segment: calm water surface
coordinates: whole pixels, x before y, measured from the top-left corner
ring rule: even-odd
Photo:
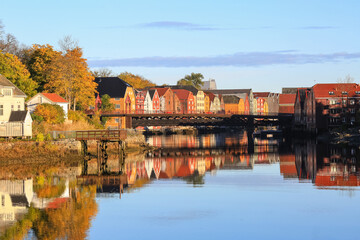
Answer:
[[[78,175],[81,170],[71,169],[59,176],[35,176],[30,179],[21,179],[14,181],[0,180],[0,194],[3,200],[0,210],[0,234],[2,238],[9,239],[15,235],[14,228],[23,230],[22,238],[47,239],[63,238],[74,239],[193,239],[197,238],[206,239],[356,239],[358,235],[360,209],[359,205],[360,199],[359,185],[360,183],[358,149],[318,145],[310,142],[302,143],[278,143],[277,141],[255,140],[254,154],[248,154],[246,134],[241,133],[192,136],[154,136],[147,139],[149,143],[162,149],[146,156],[128,156],[122,168],[129,183],[128,187],[113,182],[91,183],[81,180]],[[117,160],[109,161],[110,170],[119,171],[120,167]]]

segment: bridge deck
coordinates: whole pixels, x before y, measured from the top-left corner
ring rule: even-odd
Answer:
[[[127,135],[127,134],[126,130],[88,130],[84,131],[76,131],[76,140],[97,140],[110,141],[114,141],[125,140]]]

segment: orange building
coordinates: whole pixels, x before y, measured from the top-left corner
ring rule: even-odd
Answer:
[[[136,108],[135,105],[135,95],[134,90],[132,86],[121,79],[117,77],[98,77],[94,79],[98,85],[97,89],[99,97],[106,94],[110,96],[110,102],[114,104],[115,108],[115,111],[125,113],[135,113]],[[121,118],[111,118],[106,122],[106,127],[117,128],[125,128],[126,125],[124,116]]]
[[[226,114],[238,114],[240,111],[240,98],[236,96],[232,95],[227,95],[229,96],[223,96],[224,105],[224,109]]]

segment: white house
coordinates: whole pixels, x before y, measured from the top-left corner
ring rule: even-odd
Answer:
[[[146,94],[144,102],[144,113],[152,113],[153,111],[153,106],[152,99],[150,95],[149,91],[147,91]]]
[[[37,106],[37,105],[45,103],[54,104],[56,104],[62,107],[64,111],[66,120],[68,115],[68,110],[69,104],[66,100],[57,94],[55,93],[38,93],[33,97],[26,103],[29,111],[32,113],[34,112]]]
[[[25,101],[26,95],[10,81],[2,75],[0,73],[0,137],[32,137],[32,120],[30,115],[25,109]]]

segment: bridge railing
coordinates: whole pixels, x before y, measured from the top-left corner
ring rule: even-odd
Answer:
[[[88,130],[84,131],[76,131],[76,139],[79,140],[122,140],[126,139],[127,134],[126,130]]]
[[[224,112],[226,111],[212,112],[198,112],[194,111],[190,112],[166,111],[130,111],[132,112],[126,111],[104,111],[99,113],[101,114],[99,115],[104,115],[108,116],[115,115],[150,115],[148,114],[155,115],[166,115],[164,114],[173,115],[210,115],[208,116],[215,115],[239,115],[260,116],[277,116],[286,115],[286,114],[275,112],[271,112],[263,113],[259,112],[251,113],[244,111],[232,111]],[[89,112],[91,114],[95,114],[90,112]]]

